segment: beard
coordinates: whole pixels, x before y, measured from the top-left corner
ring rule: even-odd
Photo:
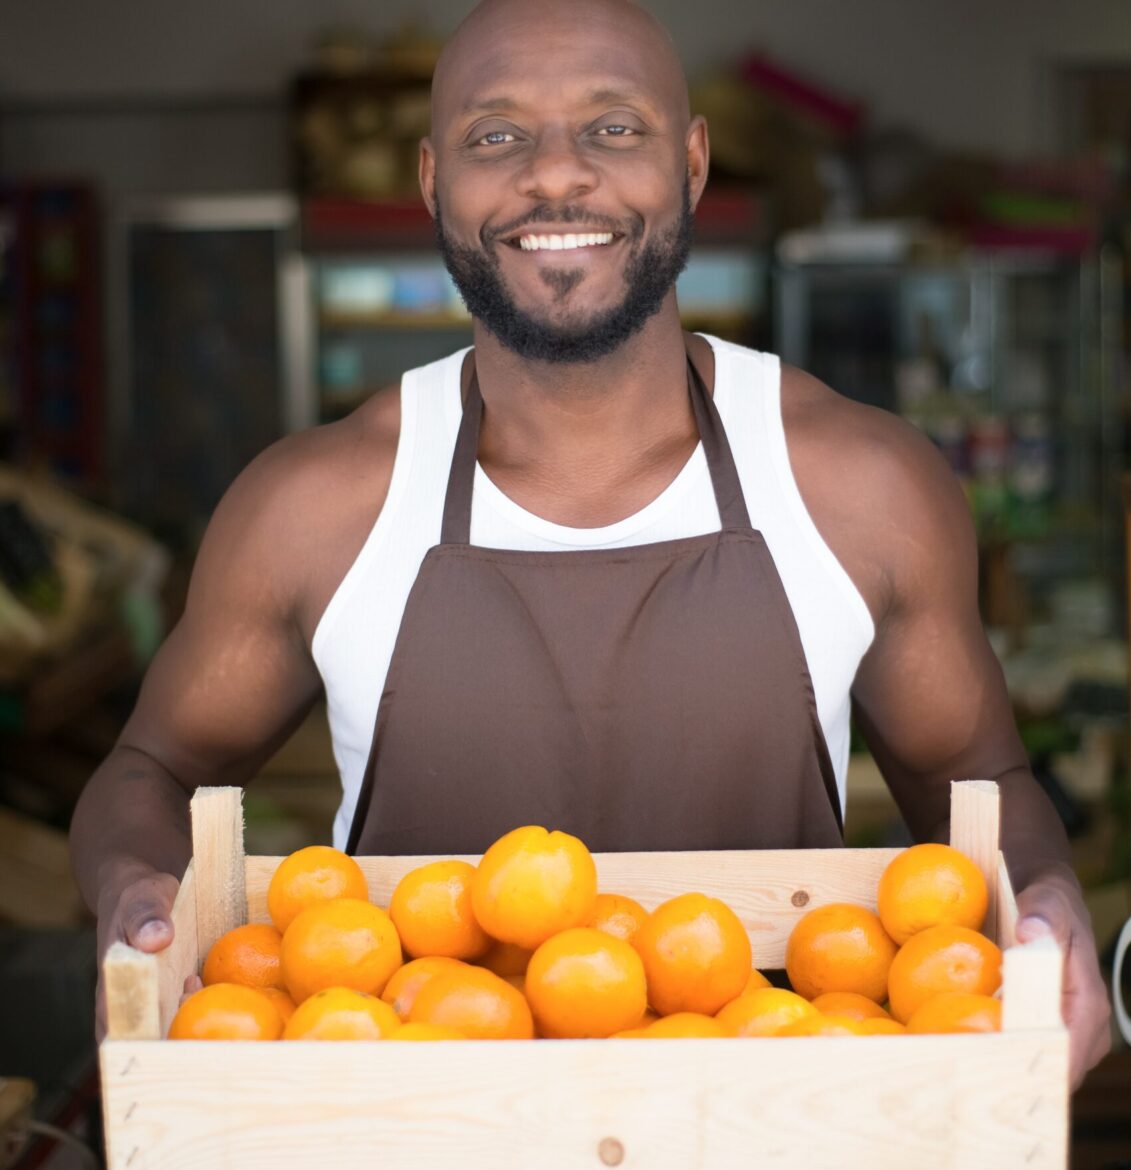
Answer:
[[[586,363],[609,355],[640,330],[658,310],[686,266],[692,242],[694,220],[688,181],[684,179],[682,212],[676,222],[654,240],[641,248],[642,225],[624,236],[631,249],[624,271],[625,293],[619,304],[586,317],[559,324],[525,311],[516,304],[501,275],[495,250],[465,246],[451,239],[444,231],[441,209],[437,202],[435,225],[439,252],[469,312],[506,347],[524,359],[554,363]],[[585,278],[582,270],[545,269],[542,277],[561,302]],[[553,209],[545,206],[519,226],[541,221],[594,223],[581,208]],[[494,247],[511,246],[497,242]]]

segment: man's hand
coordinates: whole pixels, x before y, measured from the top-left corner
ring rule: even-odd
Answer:
[[[1016,936],[1018,942],[1028,942],[1043,936],[1053,937],[1065,957],[1062,1003],[1062,1015],[1070,1034],[1070,1079],[1073,1090],[1079,1087],[1086,1073],[1106,1055],[1111,1045],[1110,1021],[1111,1010],[1101,973],[1089,915],[1076,881],[1054,873],[1038,877],[1017,895],[1018,918]]]
[[[147,953],[159,952],[169,946],[174,936],[172,909],[179,886],[177,877],[137,865],[107,885],[103,897],[99,899],[97,930],[98,973],[96,1007],[96,1041],[100,1043],[106,1032],[106,1006],[102,962],[107,951],[114,942],[120,941]]]

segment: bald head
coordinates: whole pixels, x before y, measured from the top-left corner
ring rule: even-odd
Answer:
[[[548,101],[556,96],[554,90],[568,80],[572,64],[584,62],[589,73],[605,74],[611,93],[621,86],[652,99],[678,125],[685,129],[690,117],[687,88],[680,59],[669,34],[652,15],[630,0],[482,0],[448,40],[434,73],[432,92],[432,134],[436,137],[478,97],[498,101],[505,96],[507,81],[535,80],[546,89]]]

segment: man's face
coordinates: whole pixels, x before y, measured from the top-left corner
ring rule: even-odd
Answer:
[[[422,175],[426,197],[431,193],[441,253],[472,314],[500,341],[525,358],[548,361],[589,361],[613,351],[660,308],[685,264],[691,241],[692,209],[705,175],[705,135],[701,173],[689,153],[686,108],[679,103],[682,81],[661,75],[671,64],[645,38],[628,35],[615,9],[586,5],[580,9],[517,4],[492,14],[455,56],[437,90],[433,138],[426,144]]]

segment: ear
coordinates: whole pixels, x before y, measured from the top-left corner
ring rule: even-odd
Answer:
[[[435,219],[436,213],[435,172],[435,154],[430,139],[426,137],[421,140],[419,155],[419,179],[422,195],[430,215]]]
[[[686,159],[690,199],[694,209],[697,205],[706,183],[709,169],[709,138],[706,120],[699,114],[691,119],[686,140]]]

